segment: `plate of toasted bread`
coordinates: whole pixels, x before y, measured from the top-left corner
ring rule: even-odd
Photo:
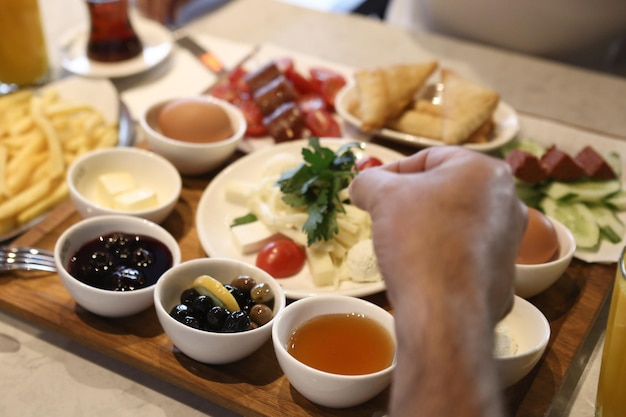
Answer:
[[[440,67],[438,60],[407,64],[398,64],[356,71],[350,81],[336,96],[335,107],[341,118],[364,133],[383,137],[402,143],[423,147],[443,145],[459,145],[479,151],[491,151],[500,147],[514,138],[520,127],[516,111],[501,99],[499,94],[487,87],[466,79],[449,69]],[[440,80],[433,80],[435,73],[439,73]]]

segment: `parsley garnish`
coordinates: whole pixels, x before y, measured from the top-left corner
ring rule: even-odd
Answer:
[[[321,146],[317,137],[310,137],[309,142],[309,148],[302,148],[303,162],[297,167],[282,174],[277,183],[283,193],[282,200],[291,207],[307,209],[308,218],[302,229],[306,233],[309,246],[318,241],[332,239],[339,231],[336,217],[337,213],[346,213],[338,193],[347,187],[356,174],[356,157],[350,148],[359,147],[358,143],[348,143],[342,146],[335,152],[328,148]]]
[[[230,226],[230,227],[234,227],[240,225],[246,224],[254,222],[258,220],[257,216],[252,213],[250,213],[243,216],[234,219],[233,222]]]

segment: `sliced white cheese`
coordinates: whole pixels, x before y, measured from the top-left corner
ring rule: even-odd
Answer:
[[[230,228],[233,242],[236,247],[241,253],[246,254],[253,252],[257,252],[278,235],[278,234],[269,229],[263,222],[259,221],[258,221],[235,226]]]
[[[255,183],[237,180],[233,180],[228,182],[225,188],[225,196],[227,201],[234,204],[241,205],[246,205],[247,200],[252,193],[256,190],[257,186]]]
[[[115,196],[133,189],[137,186],[135,180],[129,173],[123,172],[113,172],[109,173],[106,173],[99,176],[97,182],[97,197],[102,204],[110,207],[114,205]]]
[[[130,211],[146,210],[156,206],[158,203],[157,195],[154,191],[144,188],[139,188],[121,193],[114,198],[114,208],[121,210]]]
[[[307,255],[307,259],[309,268],[312,275],[314,285],[318,287],[333,285],[335,280],[334,279],[336,271],[333,262],[329,253],[322,250],[316,250],[309,247],[306,249]]]

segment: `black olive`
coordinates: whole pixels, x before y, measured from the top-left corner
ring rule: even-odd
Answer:
[[[224,286],[233,296],[237,302],[240,308],[245,311],[249,311],[250,305],[250,298],[247,293],[236,287],[230,284],[225,284]]]
[[[214,305],[214,304],[211,298],[205,295],[199,295],[191,302],[191,307],[194,316],[198,318],[201,322],[205,320],[207,315],[210,310]]]
[[[186,317],[192,314],[188,306],[184,304],[179,304],[172,308],[170,312],[170,316],[182,323],[184,323],[185,317]]]
[[[223,326],[225,321],[229,315],[229,311],[219,306],[213,306],[206,315],[205,322],[205,329],[209,331],[220,331]]]
[[[226,319],[222,328],[222,331],[231,333],[234,332],[239,332],[249,330],[251,325],[249,316],[245,312],[241,310],[236,310],[238,311],[231,312]]]
[[[180,299],[180,303],[190,306],[193,301],[196,297],[200,295],[193,287],[182,292]]]
[[[186,325],[195,329],[201,329],[201,325],[199,320],[195,317],[191,316],[187,316],[183,319],[182,323]]]

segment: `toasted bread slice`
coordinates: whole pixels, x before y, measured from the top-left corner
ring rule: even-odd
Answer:
[[[415,110],[407,110],[400,115],[399,117],[388,122],[386,126],[394,130],[417,136],[441,140],[442,130],[442,119],[439,115]]]
[[[444,86],[441,104],[441,108],[443,120],[442,127],[442,141],[447,144],[459,144],[465,142],[470,136],[474,132],[486,122],[491,119],[500,99],[499,94],[487,88],[471,82],[444,68],[441,72],[442,82]]]
[[[387,67],[368,70],[360,70],[355,73],[355,80],[359,101],[358,116],[362,122],[362,130],[366,132],[383,127],[387,121],[396,117],[411,103],[414,97],[438,66],[437,60],[424,63],[412,64],[399,64]]]

